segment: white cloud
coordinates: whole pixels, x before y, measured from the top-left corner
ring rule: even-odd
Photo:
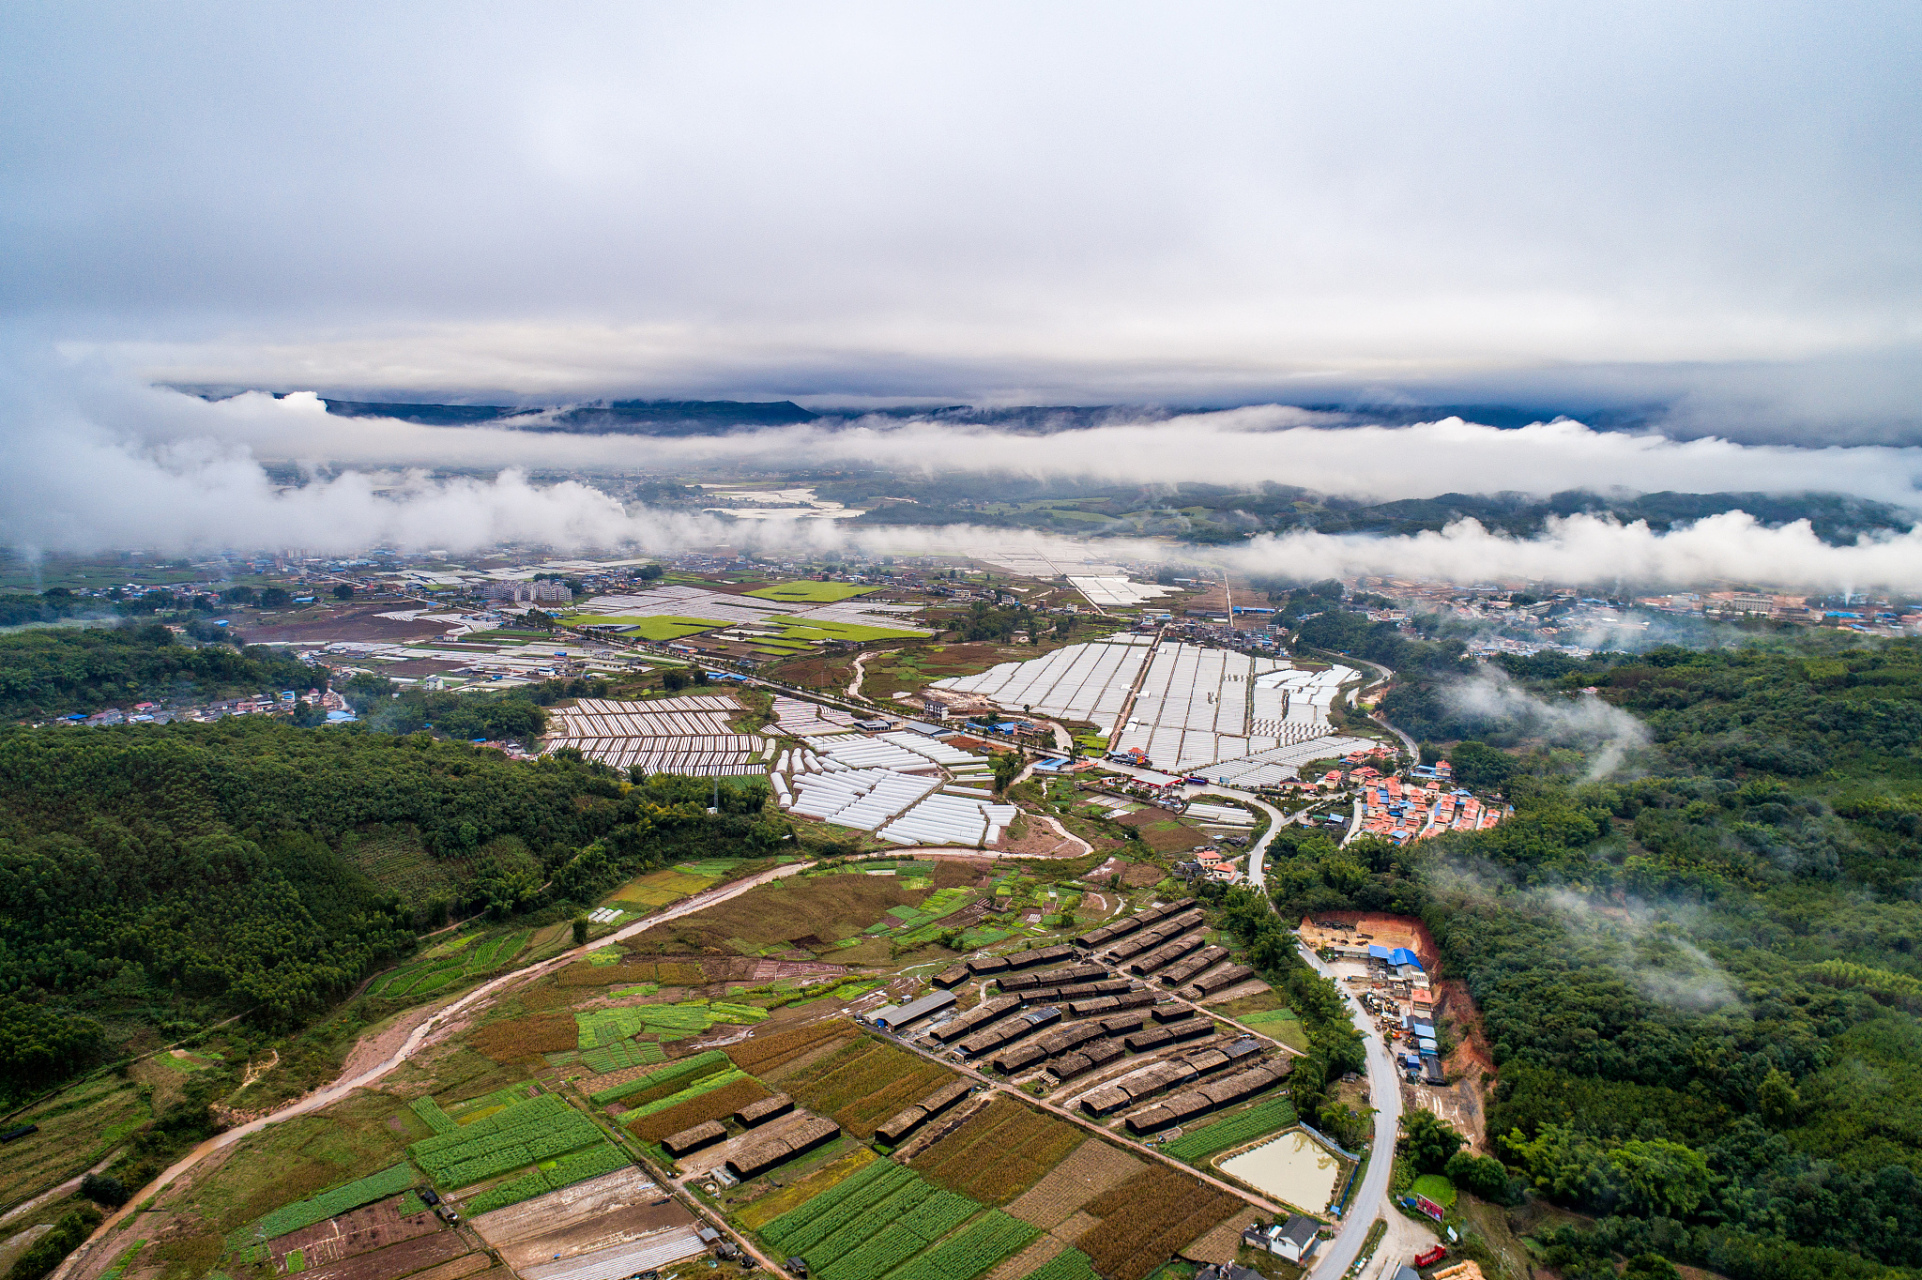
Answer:
[[[1802,430],[1914,430],[1922,138],[1915,7],[1872,3],[1839,22],[1824,6],[1483,6],[1470,13],[1368,4],[1034,5],[768,7],[721,3],[693,6],[220,5],[165,9],[106,3],[0,8],[0,306],[41,335],[114,352],[151,376],[256,385],[599,393],[824,395],[1197,403],[1334,399],[1407,387],[1590,389],[1619,402],[1687,395],[1690,430],[1734,434],[1785,399]],[[1868,355],[1833,403],[1805,404],[1807,363]]]
[[[1619,768],[1630,751],[1648,745],[1651,739],[1646,726],[1632,715],[1588,693],[1552,700],[1532,695],[1499,670],[1488,669],[1476,676],[1447,686],[1443,695],[1459,710],[1502,721],[1553,745],[1574,747],[1590,754],[1587,781],[1609,777]]]

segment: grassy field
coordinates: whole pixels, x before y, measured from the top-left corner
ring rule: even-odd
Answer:
[[[763,598],[794,602],[831,603],[880,590],[881,588],[847,583],[799,580],[753,589],[744,594]]]
[[[472,875],[465,861],[436,859],[429,854],[411,827],[382,826],[347,835],[342,842],[342,853],[349,863],[378,883],[396,892],[411,909],[419,910],[433,902],[450,903],[461,901]]]
[[[563,622],[568,626],[598,625],[602,624],[632,626],[636,629],[628,634],[652,641],[666,641],[696,634],[729,625],[720,621],[687,617],[665,616],[652,616],[646,617],[615,615],[573,614],[564,618]]]
[[[910,638],[917,638],[918,633],[899,629],[828,621],[815,619],[793,620],[778,617],[769,619],[770,623],[781,628],[786,638],[805,640],[865,641]]]
[[[1454,1185],[1450,1179],[1440,1174],[1426,1174],[1417,1178],[1412,1187],[1413,1194],[1425,1197],[1446,1208],[1452,1207],[1456,1203],[1457,1195]]]
[[[603,901],[608,905],[644,911],[658,909],[709,887],[716,881],[714,876],[689,874],[677,868],[652,872],[629,882]]]
[[[38,1107],[32,1108],[9,1120],[6,1125],[38,1124],[39,1132],[7,1144],[5,1160],[0,1162],[0,1206],[28,1198],[86,1169],[149,1120],[152,1114],[135,1081],[105,1074],[76,1087]]]
[[[631,943],[636,951],[663,954],[743,953],[778,944],[821,950],[838,941],[857,936],[884,917],[891,907],[918,907],[930,896],[927,889],[906,889],[896,877],[874,877],[850,874],[795,877],[772,881],[731,900],[644,932]]]

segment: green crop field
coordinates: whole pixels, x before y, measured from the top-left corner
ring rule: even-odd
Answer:
[[[1288,1128],[1297,1123],[1297,1114],[1288,1098],[1276,1098],[1207,1125],[1167,1144],[1162,1148],[1165,1153],[1178,1159],[1196,1161],[1218,1152]]]
[[[661,616],[646,617],[611,615],[575,614],[563,619],[567,624],[576,626],[605,624],[631,626],[636,629],[630,633],[646,640],[661,641],[676,639],[729,625],[720,621],[687,617]]]
[[[842,623],[815,619],[791,620],[784,618],[772,618],[769,622],[782,628],[786,638],[821,641],[826,640],[860,641],[919,637],[919,632],[873,626]]]
[[[661,1068],[638,1079],[597,1091],[590,1095],[593,1102],[601,1104],[662,1090],[653,1096],[662,1096],[686,1085],[678,1082],[692,1082],[702,1077],[730,1069],[733,1065],[727,1054],[717,1050],[711,1050]]]
[[[375,1174],[356,1180],[322,1193],[278,1208],[238,1231],[230,1244],[235,1247],[272,1239],[320,1222],[358,1207],[408,1190],[416,1179],[410,1165],[401,1163]]]
[[[463,1206],[469,1216],[474,1216],[574,1184],[630,1167],[632,1163],[625,1153],[610,1143],[603,1142],[562,1157],[549,1169],[539,1169],[468,1199]]]
[[[997,1210],[982,1211],[980,1203],[964,1195],[935,1187],[907,1168],[885,1159],[875,1161],[766,1224],[761,1236],[781,1252],[802,1257],[821,1280],[878,1280],[882,1275],[907,1280],[971,1280],[1022,1248],[1038,1234],[1038,1229]]]
[[[451,1133],[437,1135],[414,1144],[408,1152],[443,1188],[458,1188],[603,1141],[601,1131],[591,1120],[553,1095],[543,1094],[472,1122]]]
[[[846,583],[799,580],[754,589],[744,593],[751,596],[794,602],[831,603],[880,590],[880,588]]]

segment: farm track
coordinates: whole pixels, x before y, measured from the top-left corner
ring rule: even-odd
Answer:
[[[363,1071],[308,1094],[263,1117],[225,1131],[200,1144],[133,1195],[51,1274],[50,1280],[67,1280],[81,1270],[105,1240],[137,1211],[139,1206],[195,1167],[208,1156],[269,1125],[329,1106],[379,1079],[463,1024],[460,1015],[478,1008],[508,987],[573,963],[592,951],[635,935],[657,925],[709,908],[774,880],[802,872],[815,864],[806,862],[779,867],[699,894],[645,917],[602,938],[494,978],[444,1006],[417,1027],[393,1054]]]
[[[895,1042],[949,1071],[957,1072],[991,1089],[1030,1106],[1038,1107],[1088,1133],[1105,1139],[1137,1154],[1188,1175],[1270,1214],[1286,1216],[1290,1210],[1163,1154],[1154,1148],[1090,1121],[1071,1110],[1034,1097],[1012,1084],[992,1079],[970,1066],[953,1062],[906,1040]]]

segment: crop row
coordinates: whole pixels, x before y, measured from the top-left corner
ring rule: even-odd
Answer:
[[[601,1133],[591,1120],[551,1095],[543,1095],[471,1124],[457,1132],[426,1139],[410,1148],[411,1155],[445,1187],[459,1187],[599,1141]]]
[[[769,1223],[761,1234],[771,1243],[786,1249],[796,1250],[807,1242],[818,1242],[834,1229],[829,1220],[841,1220],[844,1212],[849,1218],[867,1205],[885,1198],[900,1186],[917,1179],[912,1171],[889,1160],[876,1160],[834,1186]]]
[[[701,1079],[673,1093],[635,1107],[622,1116],[622,1124],[630,1124],[634,1121],[677,1106],[723,1086],[750,1079],[744,1073],[731,1067]]]
[[[858,1253],[873,1239],[884,1232],[902,1232],[919,1247],[925,1243],[920,1236],[899,1226],[897,1219],[911,1212],[934,1194],[934,1188],[917,1179],[874,1206],[871,1212],[863,1214],[819,1243],[801,1252],[813,1273],[820,1273],[842,1259]]]
[[[658,1042],[627,1039],[579,1053],[579,1061],[598,1074],[605,1074],[631,1067],[666,1061],[665,1051]]]
[[[464,969],[468,975],[483,973],[505,963],[518,954],[532,937],[532,930],[523,930],[510,934],[504,934],[480,944],[468,955]]]
[[[602,1104],[626,1098],[684,1078],[689,1079],[727,1069],[730,1064],[729,1055],[717,1050],[710,1050],[675,1062],[634,1080],[597,1091],[590,1096],[595,1103]]]
[[[446,1134],[455,1131],[458,1127],[455,1121],[444,1112],[432,1096],[424,1095],[410,1103],[410,1110],[433,1130],[435,1134]]]
[[[1086,1138],[1080,1129],[1004,1096],[990,1103],[916,1157],[915,1167],[932,1181],[988,1204],[1004,1203],[1034,1184]]]
[[[407,1190],[414,1182],[414,1171],[405,1162],[314,1196],[278,1208],[259,1219],[244,1234],[254,1240],[268,1240],[317,1223],[360,1206]]]
[[[758,1074],[780,1066],[830,1040],[851,1038],[859,1034],[856,1028],[846,1020],[832,1019],[805,1025],[789,1031],[766,1035],[757,1035],[728,1049],[726,1054],[741,1068]]]
[[[1039,1229],[997,1210],[990,1209],[957,1235],[922,1254],[892,1274],[891,1280],[970,1280],[1024,1247],[1039,1234]]]
[[[868,1239],[859,1247],[830,1265],[817,1270],[810,1265],[810,1273],[822,1280],[876,1280],[923,1249],[925,1243],[912,1233],[890,1225]]]
[[[658,1142],[671,1135],[711,1120],[720,1120],[738,1110],[769,1097],[769,1092],[753,1077],[736,1074],[732,1079],[689,1091],[692,1096],[673,1101],[659,1110],[633,1120],[624,1120],[634,1137],[646,1142]]]
[[[1027,1276],[1023,1280],[1099,1280],[1091,1261],[1086,1254],[1077,1249],[1067,1249]]]
[[[1178,1159],[1193,1161],[1273,1132],[1288,1128],[1297,1123],[1297,1115],[1290,1101],[1284,1098],[1276,1098],[1197,1130],[1165,1145],[1162,1150]]]
[[[474,1216],[628,1167],[632,1163],[624,1153],[610,1143],[602,1142],[596,1146],[564,1156],[549,1170],[538,1170],[469,1199],[465,1206],[467,1213]]]
[[[951,1077],[945,1070],[899,1048],[864,1036],[783,1082],[788,1092],[808,1107],[830,1115],[860,1138],[871,1137],[876,1126]]]
[[[1085,1210],[1102,1221],[1077,1241],[1099,1272],[1116,1280],[1141,1280],[1181,1247],[1212,1228],[1241,1207],[1241,1201],[1163,1165],[1155,1165],[1091,1201]]]
[[[898,1225],[916,1234],[926,1242],[932,1242],[961,1224],[982,1209],[978,1202],[952,1191],[939,1190],[899,1219]]]

